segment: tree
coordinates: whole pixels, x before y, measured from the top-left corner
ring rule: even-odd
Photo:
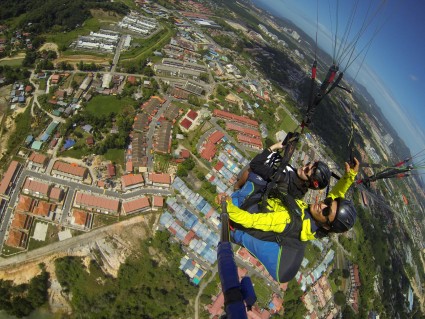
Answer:
[[[205,81],[203,82],[209,83],[209,74],[207,73],[202,72],[200,75],[200,80]]]
[[[29,284],[28,295],[28,299],[33,307],[33,308],[37,308],[44,304],[48,299],[48,295],[47,294],[48,287],[49,273],[47,272],[43,269],[41,274],[31,279],[30,283]]]
[[[334,300],[337,305],[341,306],[345,305],[346,301],[346,298],[343,292],[341,291],[337,291],[334,296]]]
[[[177,170],[176,175],[180,177],[186,177],[188,176],[188,172],[186,168],[181,165],[180,165]]]
[[[71,87],[75,90],[79,88],[79,84],[74,80],[72,80],[71,85]]]
[[[35,63],[37,56],[37,55],[36,51],[31,50],[27,50],[24,60],[22,62],[22,66],[27,67],[31,66]]]
[[[155,75],[155,74],[151,67],[149,66],[145,66],[147,67],[143,68],[143,74],[146,76],[151,77]]]

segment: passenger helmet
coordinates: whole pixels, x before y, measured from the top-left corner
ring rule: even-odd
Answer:
[[[342,233],[347,231],[351,229],[354,225],[356,218],[357,213],[353,204],[352,201],[341,198],[336,198],[338,204],[335,218],[330,225],[330,232],[338,233]]]
[[[328,166],[324,162],[320,161],[319,161],[315,163],[315,170],[309,178],[309,188],[317,190],[318,189],[323,189],[328,186],[332,174]]]

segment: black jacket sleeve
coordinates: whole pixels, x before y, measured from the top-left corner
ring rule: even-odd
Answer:
[[[263,150],[263,152],[257,155],[251,160],[250,165],[251,170],[256,174],[262,177],[265,180],[269,182],[275,171],[274,168],[271,167],[265,164],[268,158],[272,153],[268,148]]]

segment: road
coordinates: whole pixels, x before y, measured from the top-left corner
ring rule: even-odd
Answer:
[[[194,319],[198,319],[199,317],[199,300],[205,288],[215,277],[218,270],[218,268],[216,265],[215,267],[211,269],[212,273],[208,281],[202,281],[199,287],[199,290],[197,295],[195,299],[195,313]]]
[[[34,99],[31,108],[31,114],[33,117],[35,116],[34,111],[34,105],[35,105],[41,110],[54,120],[60,123],[65,123],[65,119],[55,116],[43,109],[40,105],[38,101],[38,96],[41,94],[45,94],[46,92],[39,90],[39,86],[33,81],[34,75],[34,71],[33,69],[30,78],[30,83],[34,86],[35,90],[33,94]],[[50,89],[48,85],[46,90]],[[46,82],[49,83],[49,81]]]
[[[92,231],[63,241],[58,242],[30,251],[18,254],[8,258],[0,258],[0,269],[8,268],[12,266],[27,262],[33,262],[38,260],[42,261],[45,257],[55,253],[82,246],[90,241],[94,241],[112,234],[114,229],[118,229],[144,221],[144,216],[136,216],[136,217],[108,226],[98,229]]]

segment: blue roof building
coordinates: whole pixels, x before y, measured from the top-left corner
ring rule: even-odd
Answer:
[[[52,121],[47,128],[45,132],[46,133],[50,135],[52,135],[59,124],[60,123],[56,121]]]
[[[83,126],[82,129],[88,133],[90,133],[92,131],[93,127],[91,125],[87,124]]]
[[[25,144],[28,145],[32,143],[34,139],[35,138],[31,135],[28,135],[25,141]]]
[[[74,140],[70,139],[66,140],[66,141],[64,145],[64,149],[66,150],[70,148],[74,145],[75,145],[76,142]]]
[[[42,142],[46,142],[50,137],[50,135],[46,133],[43,133],[43,134],[40,139]]]

